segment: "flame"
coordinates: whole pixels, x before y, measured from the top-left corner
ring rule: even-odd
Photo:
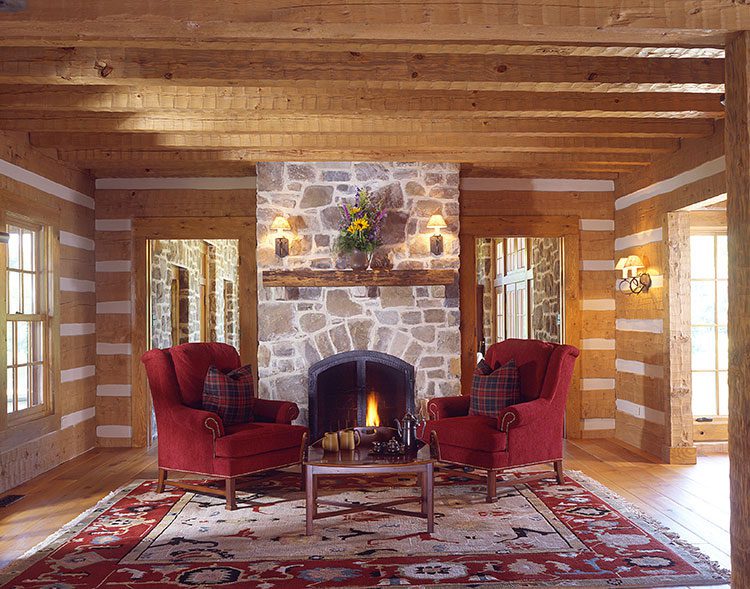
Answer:
[[[376,427],[380,426],[380,420],[378,412],[377,396],[375,392],[369,392],[367,399],[366,426],[369,427]]]

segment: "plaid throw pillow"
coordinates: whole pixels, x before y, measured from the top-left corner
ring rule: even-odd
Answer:
[[[521,402],[519,374],[514,360],[510,360],[507,364],[500,366],[489,374],[484,375],[474,371],[469,414],[474,415],[482,415],[497,417],[507,407]]]
[[[225,425],[247,423],[253,420],[252,406],[254,395],[254,383],[251,366],[244,366],[225,374],[213,365],[208,369],[204,383],[203,396],[203,409],[218,414]]]
[[[475,375],[483,375],[485,376],[491,374],[493,371],[489,364],[482,358],[477,365],[474,372]]]

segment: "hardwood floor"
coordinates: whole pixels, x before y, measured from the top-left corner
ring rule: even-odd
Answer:
[[[701,456],[696,466],[678,466],[658,464],[609,440],[575,440],[566,443],[566,470],[578,470],[595,479],[633,503],[662,524],[679,533],[682,538],[695,545],[723,566],[729,568],[729,463],[726,455]],[[96,449],[8,492],[22,494],[24,498],[0,510],[0,567],[19,556],[94,504],[110,492],[136,478],[156,478],[156,452],[139,449]]]

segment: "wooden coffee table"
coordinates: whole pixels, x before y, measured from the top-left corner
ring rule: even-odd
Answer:
[[[303,464],[306,489],[306,535],[312,535],[314,520],[368,511],[380,512],[393,515],[423,518],[427,520],[427,532],[432,533],[434,529],[433,484],[433,473],[434,463],[432,450],[430,445],[420,443],[421,447],[417,451],[401,455],[374,455],[370,453],[372,446],[371,442],[387,439],[396,433],[392,428],[357,428],[369,435],[363,435],[363,442],[354,450],[334,452],[325,452],[320,446],[320,441],[308,447]],[[371,503],[353,506],[349,503],[318,498],[318,481],[320,477],[340,477],[350,475],[364,476],[375,475],[402,475],[415,474],[421,491],[421,497],[396,499],[380,503]],[[421,511],[410,511],[396,507],[410,503],[420,503]],[[318,507],[323,505],[343,508],[335,511],[318,512]]]

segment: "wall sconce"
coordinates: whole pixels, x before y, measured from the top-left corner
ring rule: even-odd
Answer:
[[[619,287],[620,291],[626,294],[634,294],[647,293],[652,283],[650,275],[645,272],[639,273],[638,271],[646,266],[638,255],[631,255],[626,258],[620,258],[615,268],[617,270],[622,270],[622,278],[619,283]]]
[[[441,229],[446,228],[447,224],[441,214],[435,214],[430,217],[427,226],[428,229],[434,229],[435,233],[430,238],[430,250],[433,255],[442,255],[444,250],[443,237],[440,233]]]
[[[291,227],[287,219],[278,215],[272,223],[271,228],[272,230],[276,230],[277,236],[275,240],[275,253],[279,258],[283,258],[289,255],[289,241],[283,234],[284,231],[291,231]]]

